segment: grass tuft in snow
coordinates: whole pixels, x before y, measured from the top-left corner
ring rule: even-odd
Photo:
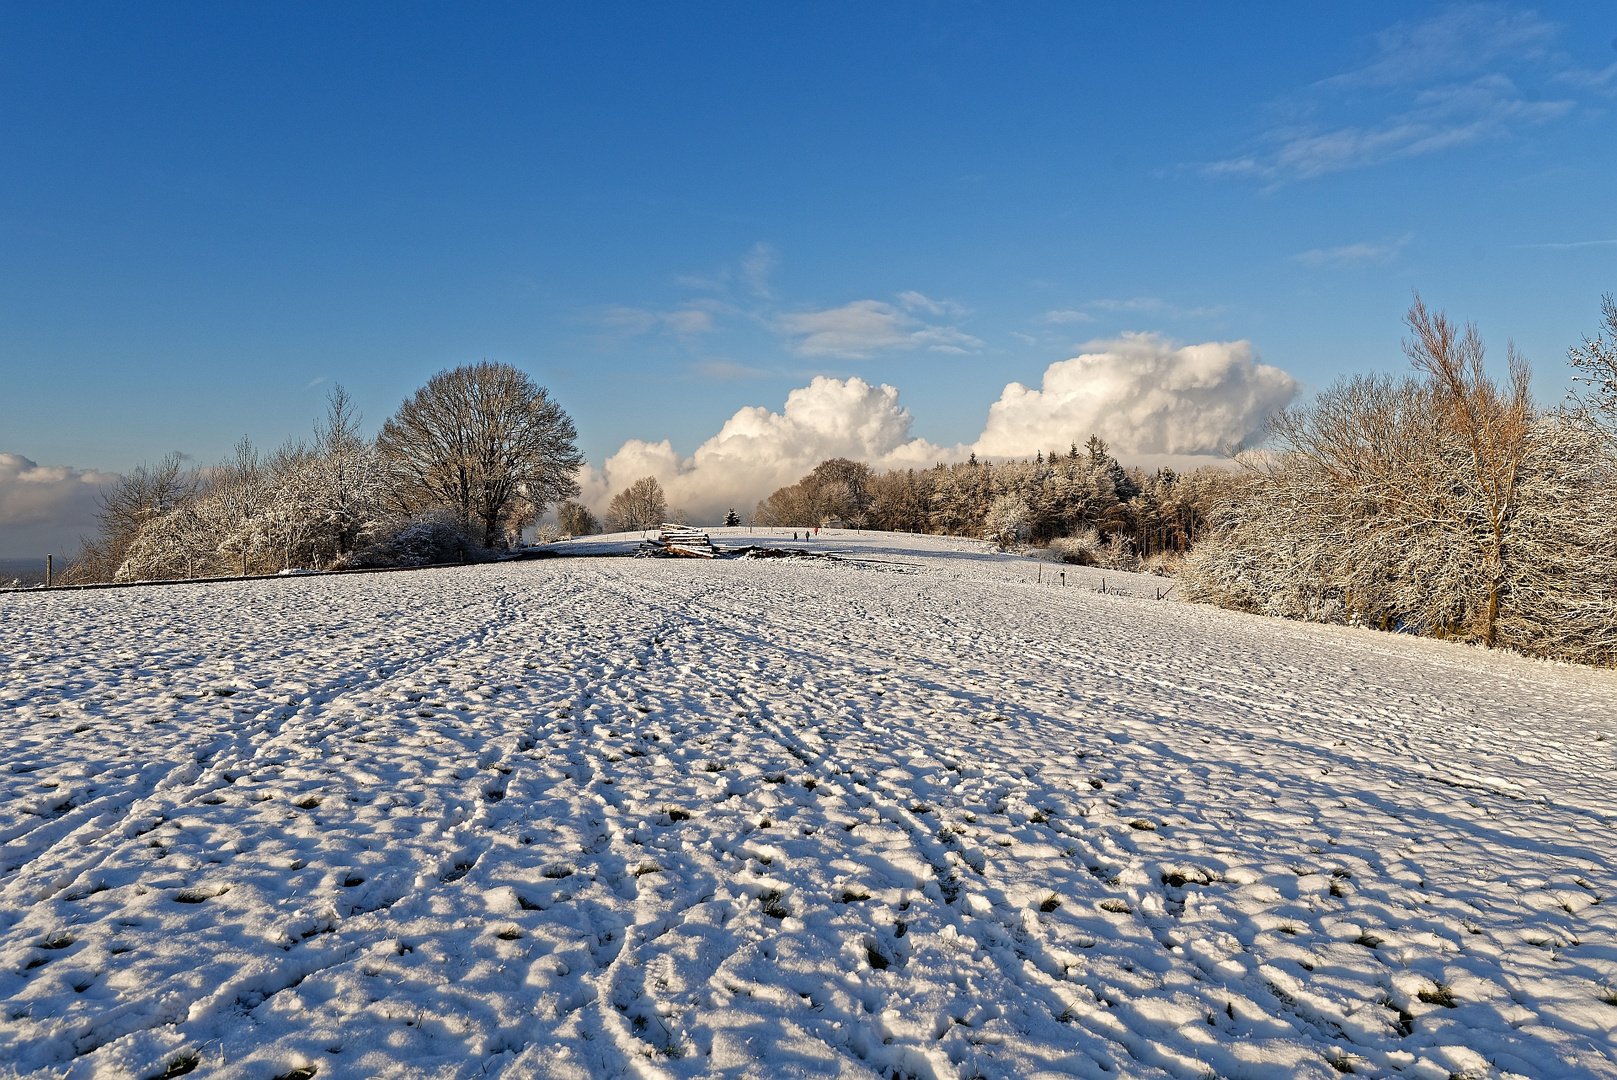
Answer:
[[[175,902],[187,904],[199,904],[220,894],[202,889],[184,889],[174,896]]]
[[[1384,943],[1384,939],[1371,933],[1363,933],[1354,939],[1354,943],[1373,950],[1377,948]]]
[[[317,1066],[311,1064],[293,1069],[287,1072],[274,1077],[273,1080],[313,1080],[318,1071]]]
[[[196,1069],[200,1062],[200,1055],[194,1053],[179,1055],[173,1058],[163,1070],[150,1076],[146,1080],[166,1080],[187,1074]]]
[[[1038,905],[1041,912],[1048,913],[1052,912],[1059,908],[1062,902],[1058,894],[1052,892]]]
[[[1449,985],[1442,982],[1436,982],[1432,989],[1421,989],[1416,996],[1424,1003],[1440,1005],[1446,1008],[1457,1008],[1457,1003]]]

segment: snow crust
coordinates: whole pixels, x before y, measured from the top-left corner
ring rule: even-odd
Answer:
[[[1155,599],[1159,580],[1045,566],[953,539],[839,534],[800,545],[845,551],[852,561],[555,559],[431,572],[0,597],[0,1075],[147,1078],[194,1061],[199,1076],[333,1076],[1132,1077],[1617,1077],[1614,676],[1416,639],[1262,619]]]

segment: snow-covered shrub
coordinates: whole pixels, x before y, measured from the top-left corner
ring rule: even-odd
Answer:
[[[1139,561],[1133,550],[1133,544],[1127,536],[1119,532],[1108,537],[1102,551],[1102,567],[1122,571],[1134,571],[1138,569]]]
[[[339,560],[333,568],[346,569],[434,565],[488,561],[495,556],[469,535],[452,510],[439,508],[399,522],[372,544]]]
[[[1064,561],[1072,564],[1124,571],[1134,571],[1140,569],[1141,561],[1134,551],[1133,543],[1127,535],[1117,532],[1103,539],[1096,528],[1086,528],[1072,536],[1050,540],[1049,548]]]
[[[996,497],[990,505],[986,518],[983,538],[1003,548],[1009,548],[1026,539],[1029,533],[1030,512],[1026,501],[1017,495],[1007,493]]]
[[[1054,552],[1065,562],[1076,565],[1087,566],[1101,566],[1103,558],[1103,545],[1096,529],[1090,528],[1083,530],[1074,536],[1052,539],[1049,544],[1049,549]]]
[[[535,529],[534,543],[543,545],[553,543],[563,538],[564,534],[562,530],[554,524],[546,522],[538,525]]]
[[[1183,558],[1182,553],[1169,551],[1155,553],[1140,560],[1138,568],[1140,572],[1158,576],[1171,577],[1175,575]]]

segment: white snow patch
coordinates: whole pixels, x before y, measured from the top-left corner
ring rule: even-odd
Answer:
[[[149,1077],[196,1057],[199,1076],[454,1076],[1241,1077],[1430,1076],[1617,1077],[1612,675],[1384,634],[1271,621],[1154,599],[1159,580],[1068,568],[1065,589],[1029,561],[957,539],[827,533],[805,543],[850,561],[543,560],[424,573],[0,597],[0,1075]],[[782,539],[715,530],[719,544]],[[624,536],[586,542],[602,552],[629,548]]]

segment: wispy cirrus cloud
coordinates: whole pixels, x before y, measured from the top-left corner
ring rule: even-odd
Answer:
[[[1291,256],[1292,261],[1308,266],[1323,267],[1346,267],[1388,263],[1396,260],[1400,255],[1404,246],[1414,237],[1410,234],[1390,243],[1375,243],[1361,242],[1330,248],[1314,249]]]
[[[950,309],[917,293],[901,293],[899,306],[876,300],[859,300],[824,310],[786,313],[778,317],[777,324],[784,333],[794,339],[793,348],[800,355],[864,359],[878,352],[921,349],[962,355],[981,347],[984,342],[954,326],[925,322],[914,311],[942,314]]]
[[[922,311],[939,316],[962,317],[970,313],[961,305],[949,300],[934,300],[916,291],[910,290],[897,294],[897,299],[901,305],[912,311]]]
[[[1034,320],[1040,323],[1054,325],[1095,322],[1098,317],[1095,312],[1110,314],[1145,314],[1172,319],[1203,317],[1221,314],[1226,309],[1222,306],[1181,307],[1158,297],[1135,297],[1124,299],[1105,298],[1088,301],[1078,307],[1048,311]]]
[[[767,373],[761,369],[722,359],[711,359],[697,362],[691,365],[691,372],[697,377],[709,381],[722,382],[746,380],[761,377]]]
[[[1593,247],[1617,246],[1617,239],[1600,239],[1598,240],[1591,240],[1556,243],[1539,243],[1515,245],[1517,249],[1532,249],[1565,250]]]
[[[1095,317],[1091,312],[1074,309],[1060,309],[1049,311],[1038,317],[1036,321],[1047,324],[1057,325],[1094,322]]]
[[[774,296],[770,283],[770,278],[780,263],[778,252],[770,245],[760,241],[739,262],[739,277],[744,286],[752,295],[766,299]]]
[[[1136,297],[1127,299],[1101,299],[1090,301],[1087,306],[1110,313],[1127,313],[1144,312],[1158,314],[1170,314],[1178,310],[1159,297]]]
[[[1534,12],[1489,3],[1455,5],[1423,21],[1398,24],[1376,35],[1374,53],[1360,66],[1309,85],[1271,106],[1271,121],[1244,152],[1199,166],[1202,175],[1217,178],[1253,178],[1272,186],[1434,153],[1511,135],[1564,118],[1579,108],[1576,94],[1547,95],[1538,88],[1553,85],[1588,92],[1600,90],[1615,75],[1581,70],[1553,47],[1561,29]]]
[[[863,359],[884,352],[916,350],[963,354],[985,347],[983,342],[958,326],[971,312],[953,300],[933,298],[913,289],[899,292],[890,300],[858,299],[834,307],[792,310],[781,302],[771,281],[782,260],[771,244],[759,242],[732,263],[713,272],[676,277],[675,285],[702,294],[666,310],[620,305],[594,309],[587,317],[611,336],[625,337],[670,332],[694,348],[699,339],[738,325],[765,329],[797,356]],[[759,370],[712,357],[697,361],[690,369],[699,377],[718,379],[753,377]]]
[[[661,311],[627,306],[615,305],[598,309],[592,313],[592,321],[610,332],[630,336],[665,331],[684,336],[690,336],[711,333],[716,329],[713,310],[689,305]]]

